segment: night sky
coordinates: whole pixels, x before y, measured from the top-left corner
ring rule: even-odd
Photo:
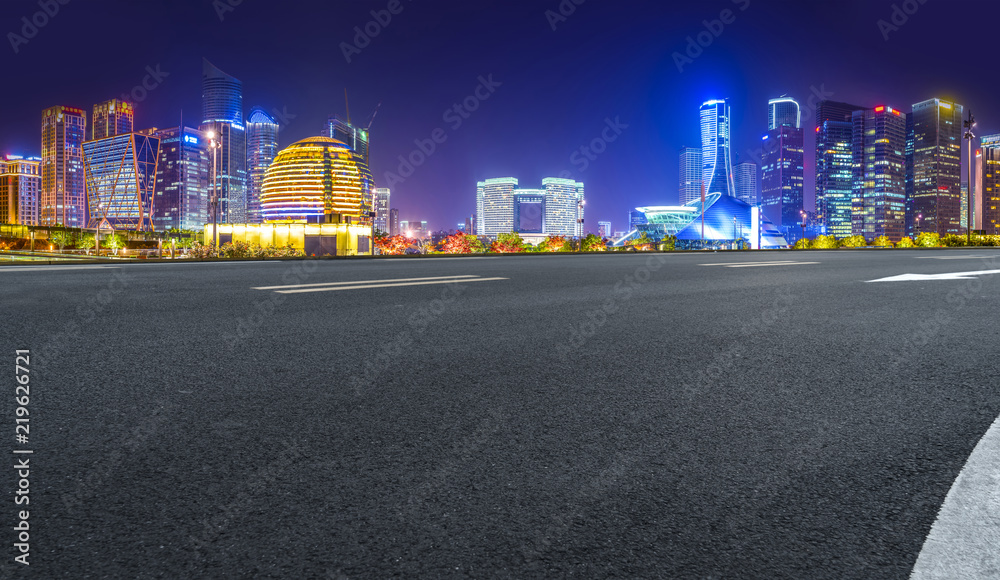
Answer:
[[[15,55],[9,39],[1,50],[6,82],[0,97],[4,118],[0,139],[1,153],[39,155],[41,109],[58,104],[90,109],[93,104],[128,93],[147,76],[147,66],[169,74],[137,104],[136,128],[165,127],[201,122],[201,57],[243,81],[245,111],[256,105],[278,114],[281,147],[318,133],[330,113],[345,114],[344,89],[349,90],[351,120],[364,125],[380,101],[382,105],[372,127],[372,169],[380,185],[386,185],[386,176],[438,128],[448,137],[409,178],[393,186],[392,206],[400,208],[402,220],[428,220],[434,229],[450,229],[474,211],[476,181],[492,177],[517,176],[523,188],[539,187],[543,177],[563,175],[586,182],[588,230],[596,230],[598,220],[610,220],[621,231],[630,207],[677,203],[678,148],[699,143],[698,106],[710,98],[730,98],[733,114],[734,159],[752,159],[766,126],[768,98],[789,94],[805,106],[814,89],[832,99],[868,106],[884,104],[909,112],[912,104],[933,97],[954,99],[976,113],[981,135],[1000,131],[1000,79],[990,58],[1000,9],[992,0],[825,0],[821,1],[713,0],[707,1],[563,0],[560,18],[560,0],[399,1],[402,9],[373,39],[347,62],[343,49],[391,0],[356,1],[174,0],[57,0],[66,3]],[[680,72],[673,57],[728,8],[734,19]],[[2,31],[21,34],[22,20],[40,11],[38,0],[3,0]],[[473,95],[482,76],[501,84],[459,125],[444,112]],[[608,119],[628,125],[586,169],[574,153],[601,136]],[[813,116],[806,110],[806,205],[813,205]],[[898,30],[880,31],[879,20],[891,23],[896,4]]]

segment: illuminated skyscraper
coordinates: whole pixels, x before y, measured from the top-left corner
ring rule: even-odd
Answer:
[[[922,215],[917,233],[925,231],[942,235],[962,233],[961,220],[961,160],[963,129],[963,105],[939,99],[931,99],[913,105],[913,188],[912,213]]]
[[[375,206],[375,226],[377,230],[389,233],[391,191],[387,188],[377,188],[374,190]]]
[[[116,135],[131,133],[134,129],[134,106],[130,103],[115,99],[94,105],[92,116],[92,140],[97,140]]]
[[[247,192],[247,211],[246,215],[247,223],[263,223],[260,207],[260,197],[262,190],[264,175],[278,152],[278,140],[279,126],[274,119],[260,108],[254,108],[249,115],[247,122],[247,167],[248,171]]]
[[[208,202],[211,168],[211,154],[208,140],[204,133],[195,129],[177,127],[157,131],[154,135],[161,139],[157,173],[156,194],[153,207],[153,225],[158,232],[172,229],[199,230],[209,221]]]
[[[788,126],[797,128],[801,128],[801,112],[799,104],[793,99],[788,97],[782,97],[769,100],[768,105],[768,131],[774,130],[783,126]]]
[[[981,141],[982,163],[980,186],[982,202],[982,213],[981,228],[986,235],[1000,235],[1000,134],[995,134],[982,137]]]
[[[498,178],[477,183],[477,214],[476,234],[494,237],[500,234],[518,231],[572,237],[582,235],[584,228],[584,184],[573,180],[556,178],[547,178],[543,180],[541,189],[523,190],[518,188],[518,180],[514,178]],[[521,220],[539,221],[540,229],[533,226],[522,230]],[[539,215],[533,217],[530,213],[536,211]]]
[[[852,114],[853,130],[853,184],[852,199],[853,235],[863,235],[867,240],[883,235],[896,242],[906,235],[906,197],[905,193],[906,143],[906,116],[900,111],[884,105],[871,110],[856,111]]]
[[[390,236],[395,236],[400,235],[399,210],[396,208],[391,208],[389,214],[389,227],[388,232]]]
[[[367,166],[369,163],[369,134],[367,130],[355,126],[338,116],[334,115],[329,118],[326,125],[325,135],[344,143],[353,151],[359,154]]]
[[[0,162],[0,224],[38,225],[38,203],[41,186],[41,159],[36,157],[26,159],[20,156],[8,156]]]
[[[725,100],[712,100],[703,104],[700,109],[702,148],[702,160],[703,164],[702,181],[705,185],[705,194],[718,193],[729,196],[735,195],[731,157],[730,135],[731,117],[730,108]]]
[[[545,194],[544,217],[545,228],[544,233],[550,235],[573,236],[579,237],[584,235],[584,208],[585,196],[583,183],[572,180],[557,178],[545,178],[542,183]]]
[[[106,222],[116,229],[143,230],[153,230],[152,213],[155,200],[156,171],[160,142],[159,138],[138,133],[130,133],[87,142],[83,144],[89,215],[88,228],[95,228]]]
[[[758,165],[750,160],[737,164],[734,170],[734,181],[737,200],[738,199],[750,205],[757,205],[758,201]]]
[[[496,178],[477,183],[477,212],[478,218],[477,231],[486,236],[494,237],[499,234],[512,232],[514,227],[514,197],[519,181],[515,178]]]
[[[39,224],[48,226],[85,227],[87,220],[87,205],[82,146],[86,136],[86,115],[82,109],[58,106],[42,111],[42,162],[41,166],[42,186],[39,202]]]
[[[679,174],[679,199],[681,204],[700,199],[703,173],[704,168],[701,147],[682,147],[680,151]]]
[[[602,238],[606,239],[611,237],[613,233],[612,228],[612,223],[608,221],[599,221],[598,224],[598,236]]]
[[[246,223],[247,211],[247,153],[246,130],[243,123],[242,106],[242,83],[236,78],[226,74],[208,61],[203,60],[203,93],[202,97],[203,119],[200,129],[222,146],[213,153],[215,180],[212,187],[218,199],[217,215],[220,223]]]
[[[850,117],[854,111],[863,110],[863,107],[831,101],[821,101],[817,107],[816,122],[816,214],[827,234],[840,238],[852,236],[853,141],[853,123]]]

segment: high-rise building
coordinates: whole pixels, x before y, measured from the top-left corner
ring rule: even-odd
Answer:
[[[755,162],[749,161],[745,161],[736,165],[734,169],[734,181],[736,196],[739,200],[753,206],[758,204],[758,166]]]
[[[854,169],[852,201],[853,233],[870,240],[883,235],[896,242],[906,235],[906,198],[905,194],[906,140],[906,116],[900,111],[887,106],[880,106],[870,110],[857,111],[852,114],[853,126],[853,165]]]
[[[701,147],[682,147],[680,151],[679,174],[679,197],[681,205],[700,198],[703,173],[704,168]]]
[[[913,195],[911,212],[922,215],[917,233],[928,231],[942,235],[962,233],[961,220],[961,160],[963,129],[963,105],[939,99],[931,99],[913,105]]]
[[[143,230],[153,230],[152,214],[155,197],[156,173],[160,142],[159,138],[138,133],[129,133],[83,143],[89,214],[88,228],[96,228],[106,222],[116,229]]]
[[[199,129],[207,134],[210,142],[218,145],[212,152],[214,181],[211,188],[211,195],[217,199],[216,216],[220,223],[246,223],[247,213],[247,152],[246,129],[243,122],[242,105],[242,83],[213,65],[209,61],[203,60],[203,93],[202,97],[203,121]]]
[[[278,152],[278,140],[279,126],[272,116],[266,113],[263,109],[257,107],[252,109],[248,117],[246,126],[247,144],[247,172],[246,215],[247,223],[262,223],[260,204],[260,198],[265,174]]]
[[[972,172],[973,186],[973,193],[972,197],[973,205],[973,216],[974,224],[973,229],[976,231],[982,231],[984,226],[983,213],[984,203],[982,186],[983,166],[983,157],[981,148],[976,149],[974,159],[974,164]]]
[[[41,163],[42,186],[39,202],[39,224],[45,226],[85,227],[87,220],[87,205],[82,146],[86,136],[86,115],[82,109],[58,106],[42,111],[42,140]]]
[[[400,235],[400,231],[399,210],[396,208],[391,208],[389,214],[389,227],[388,232],[390,236],[396,236]]]
[[[789,241],[802,237],[804,202],[804,138],[802,128],[784,123],[791,118],[788,102],[784,100],[780,103],[783,107],[784,115],[775,118],[783,123],[768,131],[764,138],[765,143],[762,163],[761,206],[763,212],[782,232]]]
[[[477,222],[475,226],[476,234],[494,237],[500,234],[518,231],[525,233],[540,233],[565,236],[581,236],[584,229],[584,184],[571,179],[547,178],[542,181],[542,189],[518,190],[518,180],[514,178],[497,178],[477,183]]]
[[[474,215],[465,219],[463,233],[470,235],[474,235],[476,234],[474,226],[475,222]]]
[[[25,158],[19,156],[7,155],[0,163],[0,224],[38,225],[38,203],[41,186],[41,159],[37,157]]]
[[[344,143],[353,151],[359,154],[363,159],[367,166],[369,163],[369,134],[367,130],[355,126],[349,122],[336,115],[328,118],[325,130],[324,135]]]
[[[852,236],[853,141],[853,124],[851,117],[854,111],[863,110],[860,106],[831,101],[822,101],[817,105],[816,122],[816,175],[815,190],[817,219],[827,234],[840,238]]]
[[[198,129],[176,127],[157,131],[153,134],[160,139],[160,151],[157,165],[156,192],[153,207],[153,226],[158,232],[174,229],[200,231],[209,220],[208,209],[211,166],[211,156],[208,137]]]
[[[519,181],[515,178],[496,178],[477,183],[477,214],[478,218],[477,231],[486,236],[494,237],[499,234],[512,232],[514,227],[514,197]]]
[[[712,100],[703,104],[700,109],[700,118],[702,145],[702,158],[703,164],[702,181],[705,185],[705,194],[717,193],[730,196],[735,193],[731,157],[730,131],[731,121],[731,114],[729,104],[724,100]]]
[[[92,140],[98,140],[122,134],[132,133],[134,129],[134,105],[117,99],[113,99],[94,106],[92,116]]]
[[[768,103],[768,131],[774,130],[783,126],[788,126],[797,128],[801,128],[801,110],[799,105],[794,99],[787,97],[781,97],[774,99],[770,99]]]
[[[982,137],[981,142],[981,150],[982,164],[980,186],[982,201],[982,216],[980,229],[987,235],[1000,235],[1000,134],[995,134]]]
[[[584,184],[571,179],[547,178],[541,181],[545,192],[544,217],[544,233],[550,235],[572,236],[579,237],[584,236],[584,211],[585,201]]]
[[[374,188],[374,195],[375,202],[374,206],[376,215],[375,220],[375,226],[377,230],[384,232],[389,232],[391,191],[387,188]]]
[[[633,209],[629,211],[628,220],[629,230],[635,230],[638,226],[648,224],[648,219],[645,213],[637,209]],[[700,199],[700,193],[697,199]]]
[[[608,221],[599,221],[598,224],[598,236],[603,239],[607,239],[611,237],[613,232],[612,229],[612,223]]]

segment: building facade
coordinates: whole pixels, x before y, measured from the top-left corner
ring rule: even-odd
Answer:
[[[477,235],[483,235],[495,238],[499,234],[515,232],[576,237],[583,235],[585,194],[584,184],[571,179],[551,178],[542,179],[542,189],[519,189],[517,178],[496,178],[477,183],[476,218],[475,230]]]
[[[355,126],[335,114],[334,116],[329,117],[325,128],[324,135],[344,143],[353,151],[360,155],[366,165],[369,165],[369,134],[367,130]]]
[[[98,140],[122,134],[132,133],[134,129],[134,105],[116,98],[94,106],[92,114],[92,140]]]
[[[375,221],[375,226],[377,230],[384,232],[389,232],[391,195],[391,190],[387,188],[374,188],[374,210],[376,214]]]
[[[923,215],[917,233],[928,231],[942,235],[962,233],[961,218],[961,162],[963,127],[963,105],[939,99],[931,99],[913,105],[913,159],[912,163],[913,187],[910,213]]]
[[[907,126],[906,115],[900,111],[887,106],[880,106],[870,110],[857,111],[852,114],[853,130],[852,144],[853,152],[852,229],[853,235],[862,235],[869,240],[884,235],[894,242],[906,236],[906,142]]]
[[[718,193],[729,196],[733,196],[735,192],[731,156],[730,130],[731,122],[731,114],[729,104],[724,100],[712,100],[703,104],[700,109],[700,120],[702,144],[702,158],[703,164],[702,181],[705,185],[705,194]]]
[[[803,222],[804,202],[804,136],[801,128],[786,125],[782,125],[766,133],[764,137],[765,142],[761,173],[761,207],[766,216],[777,226],[789,241],[802,237],[801,228]]]
[[[770,99],[768,103],[768,131],[774,130],[782,126],[788,126],[801,128],[801,109],[798,103],[793,99],[785,96],[774,99]]]
[[[156,191],[153,207],[153,226],[158,232],[174,229],[195,231],[202,229],[209,220],[208,210],[211,162],[208,137],[198,129],[177,127],[169,129],[159,130],[153,134],[160,139],[160,152],[157,166]]]
[[[681,204],[700,199],[703,171],[704,170],[702,152],[701,147],[684,147],[680,149],[679,162],[679,200]]]
[[[35,157],[29,158],[7,155],[0,163],[0,224],[38,225],[39,221],[38,205],[41,186],[41,158]]]
[[[247,223],[262,223],[260,204],[260,197],[265,174],[278,152],[278,140],[279,126],[273,117],[260,108],[253,108],[247,120],[246,130],[247,138],[247,176],[246,217]]]
[[[982,137],[980,146],[982,162],[981,169],[980,185],[982,204],[981,230],[987,235],[1000,235],[1000,134],[995,134]]]
[[[153,207],[155,200],[156,172],[160,142],[159,138],[139,133],[129,133],[84,143],[83,148],[89,212],[88,228],[95,228],[107,224],[114,228],[138,231],[152,231],[154,227],[152,219]]]
[[[247,136],[242,114],[243,101],[241,81],[227,74],[205,59],[203,63],[202,95],[203,119],[200,128],[217,147],[212,149],[213,167],[213,179],[210,196],[215,199],[215,207],[210,207],[210,211],[220,223],[245,223],[247,218]]]
[[[844,238],[852,235],[853,149],[852,145],[853,135],[852,113],[865,108],[854,105],[831,101],[821,101],[817,107],[816,120],[816,178],[815,187],[816,211],[821,230],[838,238]]]
[[[758,181],[758,166],[755,162],[749,161],[745,161],[736,165],[734,169],[734,181],[736,196],[739,200],[753,206],[759,204]]]
[[[400,235],[400,231],[399,210],[396,208],[391,208],[389,212],[389,227],[388,232],[390,236],[396,236]]]
[[[612,227],[612,223],[608,221],[599,221],[598,224],[598,236],[604,239],[610,239],[613,233]]]
[[[42,185],[39,202],[39,224],[48,226],[85,227],[87,221],[86,188],[83,164],[83,145],[86,135],[87,120],[83,109],[57,106],[42,111],[42,161],[41,165]]]

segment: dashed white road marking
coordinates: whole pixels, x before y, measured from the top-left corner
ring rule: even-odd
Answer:
[[[291,294],[321,292],[356,290],[403,287],[446,284],[468,283],[492,281],[498,281],[509,280],[509,278],[493,277],[495,278],[468,278],[432,281],[379,284],[327,287],[296,289],[298,290],[280,290],[275,292],[281,294]]]
[[[820,264],[820,262],[778,261],[770,261],[766,262],[753,262],[723,263],[701,264],[698,266],[718,266],[730,268],[759,267],[776,267],[783,266],[806,265]]]
[[[969,580],[1000,578],[1000,418],[998,418],[979,442],[951,488],[926,540],[911,573],[911,580],[933,580],[958,579]]]
[[[36,266],[6,266],[0,267],[0,273],[7,272],[44,272],[62,270],[81,270],[104,269],[120,269],[122,266],[114,265],[95,265],[61,266],[40,265]]]
[[[356,281],[316,283],[312,284],[291,285],[262,287],[257,287],[251,288],[257,290],[288,290],[304,288],[321,287],[348,286],[389,283],[429,281],[444,280],[454,280],[472,278],[478,278],[478,276],[472,275],[459,275],[455,276],[430,277],[416,278],[394,279]]]
[[[868,281],[868,283],[885,282],[926,281],[943,280],[968,280],[983,275],[1000,274],[1000,270],[980,270],[978,271],[962,272],[935,274],[906,274]]]
[[[1000,255],[985,256],[971,255],[961,255],[959,256],[918,256],[914,258],[919,259],[951,260],[981,259],[992,259],[1000,257]]]

